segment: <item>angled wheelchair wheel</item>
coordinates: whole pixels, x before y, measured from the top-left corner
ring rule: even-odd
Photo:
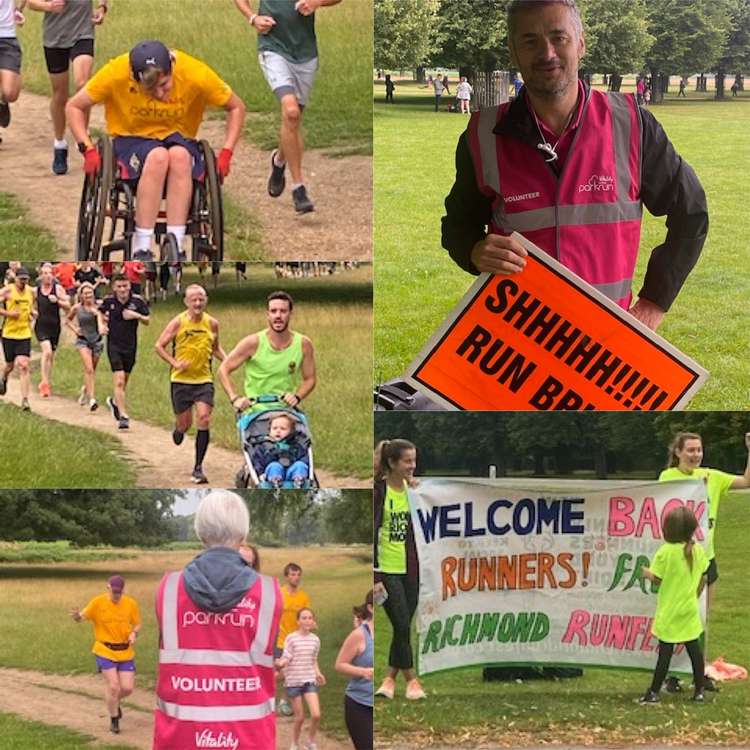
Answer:
[[[193,240],[194,250],[192,259],[196,261],[201,260],[200,254],[208,254],[211,260],[223,261],[224,255],[224,226],[223,207],[220,184],[215,155],[209,143],[204,140],[200,140],[200,147],[204,157],[205,169],[205,179],[199,203],[199,218],[201,241]]]
[[[161,248],[161,261],[167,261],[170,263],[174,263],[180,261],[180,248],[174,233],[169,232],[164,235]]]
[[[85,260],[99,260],[105,221],[110,200],[110,193],[112,188],[114,168],[112,146],[110,139],[105,135],[98,141],[97,146],[101,160],[101,167],[98,173],[93,177],[85,176],[79,210],[76,249],[76,259],[80,261]]]

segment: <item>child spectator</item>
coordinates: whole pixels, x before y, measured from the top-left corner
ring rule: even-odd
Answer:
[[[305,483],[309,474],[309,467],[306,448],[298,443],[295,436],[295,420],[285,413],[271,419],[268,436],[258,447],[253,456],[253,464],[260,478],[261,482],[265,481],[276,487],[282,486],[299,488]]]

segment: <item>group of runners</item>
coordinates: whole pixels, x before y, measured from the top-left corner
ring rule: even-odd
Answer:
[[[294,304],[291,296],[282,290],[270,293],[267,299],[267,328],[242,338],[227,355],[220,343],[219,322],[207,313],[208,294],[200,284],[189,284],[184,293],[185,310],[170,320],[156,340],[155,351],[169,366],[171,398],[175,419],[172,441],[179,446],[192,425],[196,423],[195,458],[191,481],[202,485],[208,481],[202,467],[210,440],[210,423],[214,405],[213,360],[220,362],[218,377],[235,411],[272,409],[297,410],[316,385],[314,347],[309,338],[289,328]],[[0,397],[6,394],[8,378],[15,369],[20,379],[21,409],[30,411],[30,365],[32,332],[41,346],[41,377],[38,388],[41,398],[50,398],[54,355],[61,339],[63,318],[71,331],[82,362],[83,374],[79,403],[95,413],[99,406],[95,390],[96,369],[105,348],[113,376],[113,393],[105,401],[120,431],[131,428],[125,392],[136,363],[139,326],[151,323],[150,307],[144,298],[135,292],[130,278],[122,272],[111,277],[111,293],[97,300],[98,282],[91,279],[98,270],[85,263],[76,271],[74,287],[66,289],[56,276],[53,264],[45,263],[40,268],[37,286],[30,286],[30,272],[22,266],[14,268],[11,279],[0,290],[0,316],[4,321],[2,332],[4,365],[0,379]],[[232,373],[244,366],[244,386],[239,392],[232,381]],[[278,402],[265,401],[261,396],[277,396]],[[269,452],[268,464],[276,458]]]
[[[132,251],[136,259],[147,260],[153,257],[154,225],[165,192],[167,231],[180,246],[185,235],[194,179],[202,179],[204,165],[196,137],[207,105],[226,110],[226,131],[216,165],[219,179],[226,178],[245,121],[246,105],[223,79],[205,63],[158,40],[145,40],[94,71],[95,28],[104,26],[111,15],[128,13],[126,5],[99,0],[0,0],[0,127],[9,127],[12,103],[18,99],[21,89],[22,52],[16,29],[25,23],[24,8],[44,13],[42,39],[52,92],[50,108],[54,133],[52,171],[59,176],[68,172],[68,128],[83,158],[86,175],[94,175],[101,167],[101,158],[87,127],[92,107],[102,103],[121,178],[137,183],[135,226]],[[281,108],[281,123],[278,147],[273,151],[267,189],[270,197],[279,197],[285,191],[287,164],[291,177],[291,191],[294,208],[300,214],[315,210],[307,191],[302,168],[304,146],[301,123],[319,65],[315,28],[315,13],[320,7],[335,5],[341,0],[258,0],[234,0],[237,7],[257,35],[260,67]],[[77,92],[69,99],[70,69]]]
[[[181,571],[165,574],[156,594],[156,610],[159,629],[159,667],[153,748],[167,750],[207,747],[275,748],[275,715],[293,716],[291,750],[317,750],[317,734],[321,719],[319,692],[327,683],[319,663],[320,639],[310,597],[301,587],[302,567],[293,561],[284,566],[281,587],[275,578],[260,573],[259,550],[247,542],[249,523],[245,502],[235,494],[220,490],[209,493],[201,501],[195,515],[195,530],[206,549]],[[135,688],[135,642],[143,624],[136,599],[124,594],[125,580],[120,574],[109,577],[106,593],[94,597],[84,608],[71,609],[74,622],[89,621],[93,627],[96,670],[102,674],[111,733],[121,733],[122,702]],[[362,604],[352,607],[353,629],[342,644],[333,667],[349,678],[345,691],[343,714],[355,750],[367,750],[373,747],[372,723],[374,636],[372,590]],[[274,712],[277,679],[283,682],[282,699]],[[305,703],[308,709],[307,741],[302,745]],[[210,738],[216,744],[200,744],[199,737]]]

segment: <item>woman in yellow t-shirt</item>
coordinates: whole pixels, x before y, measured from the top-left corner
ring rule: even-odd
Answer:
[[[657,551],[649,568],[642,568],[642,576],[659,585],[656,613],[652,625],[652,633],[659,639],[658,658],[651,686],[639,700],[641,704],[659,703],[659,692],[666,676],[676,643],[684,643],[691,661],[694,683],[693,701],[704,702],[704,661],[699,639],[703,631],[699,607],[699,597],[707,581],[708,559],[704,550],[693,538],[699,522],[693,512],[685,506],[680,506],[669,512],[664,519],[662,529],[665,542]]]
[[[416,463],[416,447],[406,439],[382,440],[375,450],[374,523],[374,590],[375,602],[385,596],[384,607],[392,626],[393,632],[389,655],[389,671],[375,695],[391,699],[394,695],[397,675],[401,670],[406,681],[406,698],[412,700],[422,699],[426,697],[413,669],[413,654],[410,639],[411,623],[417,607],[419,590],[419,571],[416,547],[408,503],[407,488],[412,481]]]

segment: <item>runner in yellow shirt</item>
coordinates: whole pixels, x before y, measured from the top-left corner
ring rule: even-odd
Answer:
[[[122,576],[114,575],[109,578],[107,586],[108,593],[93,598],[83,610],[76,608],[70,612],[74,621],[88,620],[93,623],[95,642],[91,652],[95,655],[97,670],[103,674],[105,681],[105,699],[110,718],[110,731],[116,734],[120,732],[119,720],[122,716],[120,701],[133,692],[135,681],[134,644],[141,627],[141,617],[136,601],[123,593],[125,582]]]
[[[203,471],[202,465],[209,443],[209,430],[214,401],[214,391],[212,365],[213,358],[223,361],[226,355],[219,342],[219,322],[205,312],[208,300],[206,290],[198,284],[190,284],[185,291],[184,302],[187,310],[171,320],[161,333],[155,346],[158,355],[170,365],[171,394],[176,423],[172,436],[175,444],[180,445],[192,424],[192,413],[195,406],[197,431],[195,445],[195,464],[191,480],[197,484],[204,484],[208,481]],[[172,354],[166,350],[171,342]]]
[[[0,396],[4,396],[7,389],[7,380],[13,369],[18,369],[22,399],[21,407],[25,412],[30,410],[28,398],[30,387],[29,364],[31,352],[31,338],[34,315],[32,290],[28,283],[30,276],[26,268],[20,267],[15,270],[14,280],[0,290],[0,316],[5,318],[2,330],[2,349],[5,363],[0,378]]]
[[[94,104],[104,103],[108,134],[113,137],[113,149],[123,178],[137,180],[135,230],[132,249],[134,259],[152,260],[151,241],[165,185],[166,195],[167,233],[173,234],[180,246],[185,235],[187,218],[192,196],[192,180],[201,178],[204,169],[196,137],[206,106],[222,107],[227,113],[225,141],[217,159],[217,169],[221,180],[229,174],[233,150],[240,136],[245,116],[245,105],[225,82],[206,64],[180,50],[169,50],[161,41],[149,40],[138,43],[132,50],[109,61],[68,103],[66,110],[69,126],[84,157],[84,171],[93,176],[100,167],[100,157],[87,132],[88,113]]]

